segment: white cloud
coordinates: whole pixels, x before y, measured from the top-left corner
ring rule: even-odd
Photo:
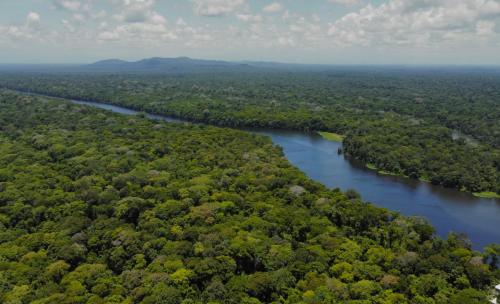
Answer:
[[[90,18],[94,19],[99,18],[99,14],[102,14],[102,12],[98,13],[97,16],[91,12],[92,8],[92,3],[96,0],[79,0],[81,1],[73,0],[53,0],[53,8],[65,11],[72,13],[73,19],[81,23],[85,22]]]
[[[39,35],[40,29],[40,24],[41,18],[39,14],[35,12],[29,12],[26,18],[24,25],[11,25],[5,26],[0,24],[0,42],[4,41],[4,40],[8,41],[35,40],[40,40],[43,38]]]
[[[493,29],[497,25],[500,14],[500,4],[498,0],[463,0],[459,2],[452,0],[392,0],[378,6],[367,5],[357,12],[349,13],[331,25],[328,32],[338,44],[367,46],[380,45],[410,45],[426,47],[444,44],[448,42],[463,42],[474,38],[474,33],[489,34],[494,34]]]
[[[91,16],[92,19],[101,19],[106,17],[107,16],[107,12],[105,10],[101,10],[98,12],[92,13]]]
[[[83,12],[89,12],[92,7],[92,3],[96,0],[52,0],[53,5],[53,9],[54,8],[67,11],[76,12],[78,11]]]
[[[177,19],[176,24],[177,25],[182,27],[187,26],[187,24],[183,18],[181,17]]]
[[[295,41],[290,37],[279,37],[277,43],[281,46],[287,47],[291,47],[295,46]]]
[[[99,40],[110,41],[115,41],[119,39],[120,37],[118,33],[119,32],[111,31],[107,31],[99,33],[98,38]]]
[[[476,33],[481,36],[489,36],[494,34],[495,22],[491,21],[481,20],[482,21],[478,21],[476,25]]]
[[[39,24],[41,19],[39,14],[35,12],[29,12],[26,19],[28,26],[31,26]]]
[[[98,35],[98,39],[103,40],[118,40],[126,42],[129,41],[150,41],[157,42],[165,40],[177,39],[177,36],[173,32],[168,30],[164,24],[136,23],[129,23],[120,25],[111,30],[107,30],[102,32]]]
[[[166,24],[167,21],[165,17],[161,15],[156,12],[152,12],[150,16],[150,22],[154,24]]]
[[[352,5],[359,4],[360,2],[360,0],[329,0],[327,1],[334,4],[347,5],[347,6]]]
[[[79,22],[83,22],[87,19],[86,18],[83,14],[77,13],[75,14],[73,14],[73,18],[77,21]]]
[[[158,42],[178,38],[171,29],[167,27],[167,19],[161,14],[154,10],[155,0],[111,0],[118,12],[113,16],[116,21],[123,23],[111,27],[106,23],[101,23],[100,27],[101,31],[97,34],[97,38],[102,41],[121,41],[125,42],[136,41],[143,41]]]
[[[145,49],[151,54],[161,51],[174,55],[180,53],[219,57],[235,54],[252,57],[254,53],[263,58],[273,53],[287,57],[291,54],[308,54],[305,58],[319,58],[313,54],[322,54],[326,58],[335,52],[354,56],[364,53],[368,59],[377,51],[386,54],[399,54],[401,59],[411,52],[418,55],[427,52],[429,57],[452,51],[472,57],[482,52],[494,54],[500,45],[500,0],[384,0],[382,4],[373,4],[381,1],[355,0],[323,0],[316,2],[310,1],[310,7],[306,10],[288,8],[284,0],[268,0],[257,2],[245,0],[191,0],[178,4],[163,0],[47,0],[47,11],[31,12],[16,22],[0,24],[0,42],[2,46],[24,49],[35,45],[51,54],[63,50],[106,50],[114,54],[115,51],[145,54]],[[339,9],[351,11],[338,18],[328,20]],[[51,15],[62,16],[60,23],[45,22]],[[171,19],[160,13],[169,9],[176,11]],[[196,13],[177,10],[180,5],[187,5]],[[203,16],[231,16],[223,20],[210,19]],[[105,56],[100,51],[94,56]],[[334,4],[347,6],[341,9]],[[56,8],[60,12],[50,12]],[[494,55],[492,61],[498,62]],[[330,11],[319,11],[324,8]],[[284,50],[293,47],[289,52]]]
[[[72,11],[76,11],[80,9],[83,5],[80,1],[70,0],[54,0],[53,2],[56,7],[60,9],[63,9]]]
[[[224,16],[237,11],[245,7],[247,2],[244,0],[192,0],[194,4],[194,10],[197,15],[202,16],[209,16],[213,17],[220,16]]]
[[[63,26],[68,32],[73,33],[77,30],[75,28],[68,20],[64,19],[61,22]]]
[[[261,15],[243,14],[237,14],[236,17],[240,20],[244,21],[245,22],[262,22],[263,20],[262,16]]]
[[[114,2],[117,6],[120,11],[120,13],[114,16],[116,19],[123,22],[133,23],[138,22],[146,22],[153,17],[153,13],[152,8],[155,4],[155,0],[114,0]]]
[[[263,8],[263,11],[267,13],[274,13],[279,12],[283,10],[283,6],[279,3],[277,2],[275,2],[268,5]]]

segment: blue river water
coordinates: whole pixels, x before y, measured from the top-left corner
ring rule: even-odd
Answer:
[[[500,243],[500,200],[477,198],[468,193],[446,188],[415,180],[394,176],[382,175],[338,154],[337,150],[343,145],[341,143],[325,140],[320,135],[278,130],[249,130],[253,132],[271,137],[274,143],[282,147],[285,155],[292,164],[300,169],[311,178],[331,188],[339,188],[343,190],[353,189],[360,193],[363,199],[381,207],[397,211],[410,216],[421,216],[431,222],[439,236],[444,237],[451,232],[465,233],[471,240],[474,249],[480,250],[486,245],[493,243]],[[88,105],[119,113],[131,115],[138,113],[136,111],[117,106],[93,102],[77,101],[71,101],[74,103]],[[183,120],[157,115],[148,114],[149,118],[158,119],[173,122],[184,122]]]

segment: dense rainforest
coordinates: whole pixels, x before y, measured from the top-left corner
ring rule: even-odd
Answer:
[[[140,115],[129,117],[62,101],[0,90],[0,302],[5,304],[198,303],[347,303],[355,304],[423,303],[485,303],[492,286],[500,280],[498,265],[500,250],[498,243],[488,246],[483,253],[472,251],[468,242],[460,234],[452,234],[446,239],[436,238],[430,225],[420,218],[406,217],[364,202],[353,192],[342,193],[337,189],[331,190],[309,179],[288,163],[279,147],[274,146],[269,138],[235,130],[196,125],[165,123],[146,119]]]
[[[338,67],[323,70],[309,71],[305,70],[293,71],[259,70],[239,73],[225,72],[183,74],[69,73],[0,73],[0,87],[70,98],[111,103],[149,112],[168,115],[221,126],[240,127],[262,127],[316,131],[330,131],[345,135],[344,146],[345,154],[381,171],[415,178],[466,191],[491,195],[500,194],[500,71],[493,69],[455,69],[451,68],[436,70],[421,68],[358,68]]]

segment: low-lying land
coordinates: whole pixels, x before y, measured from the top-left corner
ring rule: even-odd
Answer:
[[[336,68],[314,71],[291,71],[255,70],[238,73],[225,72],[181,74],[159,74],[53,73],[45,74],[27,73],[0,73],[0,86],[15,89],[71,98],[116,104],[142,111],[172,116],[215,125],[234,127],[258,127],[301,130],[309,132],[323,131],[344,136],[344,153],[387,173],[425,180],[435,184],[475,193],[490,192],[500,194],[500,107],[498,103],[500,72],[496,70],[452,69],[439,72],[417,68],[413,70]],[[473,138],[476,144],[472,145],[465,138]],[[458,132],[464,136],[455,136]]]
[[[478,197],[487,198],[500,198],[500,194],[493,192],[476,192],[472,194]]]
[[[324,138],[328,140],[339,142],[342,142],[345,137],[343,135],[331,132],[321,132],[321,131],[317,133],[319,134]]]
[[[498,245],[488,246],[483,253],[472,251],[469,244],[459,235],[452,234],[445,241],[435,237],[431,226],[421,219],[405,217],[363,202],[359,199],[325,187],[309,179],[290,164],[268,138],[234,130],[203,126],[161,123],[138,116],[128,117],[61,101],[0,91],[0,302],[44,304],[55,303],[323,303],[470,303],[486,300],[492,284],[500,278],[497,261],[500,251]]]

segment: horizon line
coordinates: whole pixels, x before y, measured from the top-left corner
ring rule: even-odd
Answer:
[[[164,57],[154,56],[135,60],[128,60],[116,58],[110,58],[100,59],[96,61],[88,62],[47,62],[41,63],[19,62],[0,62],[0,66],[72,66],[91,65],[103,61],[114,60],[123,61],[126,63],[132,63],[150,59],[186,59],[206,61],[216,61],[234,63],[255,63],[276,64],[287,65],[310,66],[315,66],[319,67],[323,66],[332,66],[373,67],[384,67],[382,66],[391,67],[488,67],[492,68],[496,67],[500,67],[500,63],[441,63],[375,63],[377,62],[369,63],[315,63],[293,62],[286,62],[267,60],[250,60],[246,59],[238,60],[218,59],[200,58],[195,58],[186,56]]]

